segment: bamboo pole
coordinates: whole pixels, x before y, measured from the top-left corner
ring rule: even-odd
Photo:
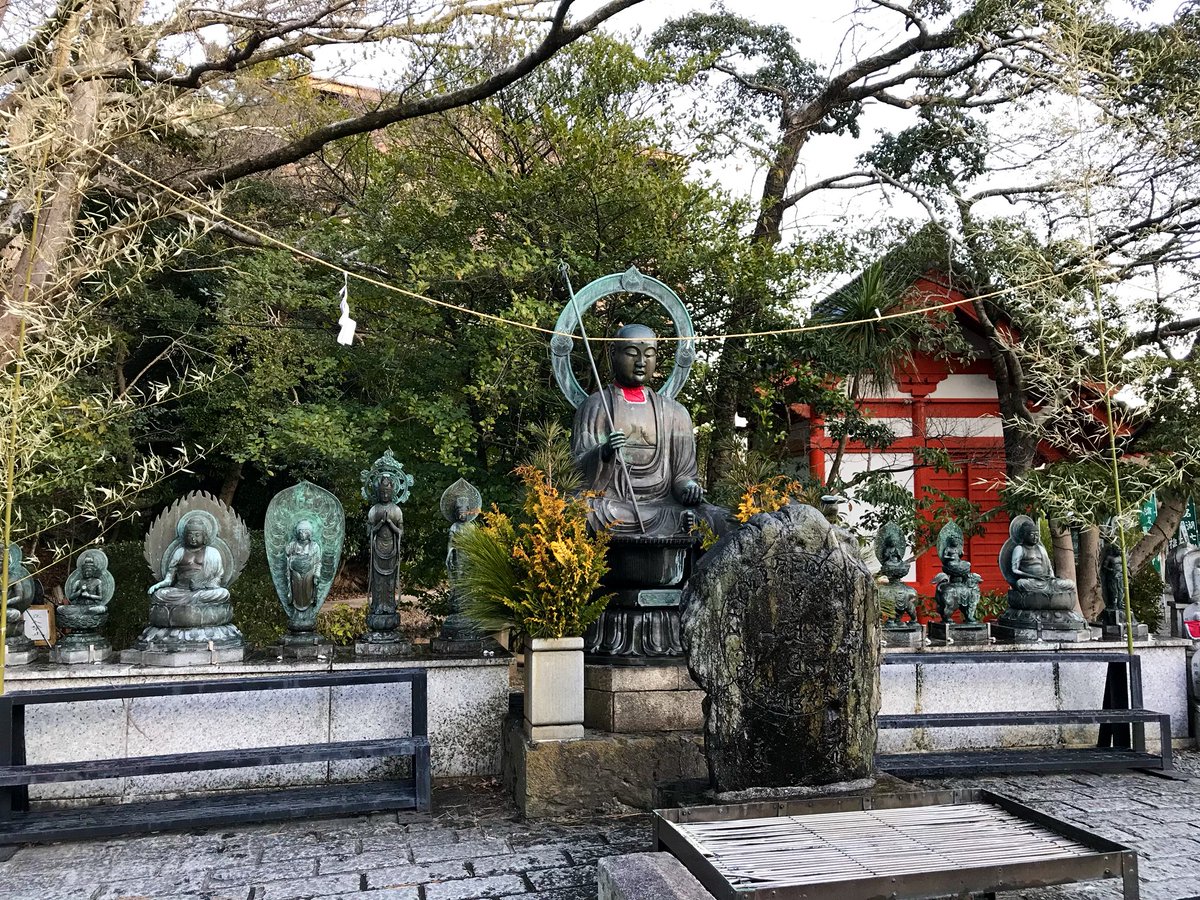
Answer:
[[[5,463],[4,510],[1,540],[3,557],[0,563],[0,696],[5,692],[5,669],[7,662],[7,622],[10,567],[9,547],[12,531],[12,511],[15,493],[15,464],[18,422],[17,410],[21,391],[21,381],[24,359],[23,350],[26,322],[22,317],[19,322],[15,359],[15,369],[11,393],[10,420],[7,451]]]

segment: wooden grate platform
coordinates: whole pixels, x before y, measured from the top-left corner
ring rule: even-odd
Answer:
[[[957,896],[1114,877],[1123,877],[1125,900],[1136,900],[1138,893],[1136,855],[1134,851],[985,791],[934,792],[759,803],[657,812],[656,825],[660,848],[672,851],[719,900],[758,898],[797,900],[827,895],[844,900]]]

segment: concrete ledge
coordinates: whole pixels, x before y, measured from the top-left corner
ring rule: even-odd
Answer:
[[[655,691],[694,691],[699,689],[690,676],[686,664],[680,662],[661,665],[629,666],[585,665],[585,688],[591,690],[614,692],[634,691],[638,692]]]
[[[384,684],[204,695],[148,697],[123,700],[36,705],[26,710],[27,761],[37,763],[285,745],[302,745],[406,735],[412,701],[409,684]],[[497,775],[500,765],[498,733],[508,709],[510,657],[468,659],[411,658],[363,662],[280,661],[273,657],[224,664],[162,668],[112,663],[66,666],[40,663],[6,671],[9,689],[32,691],[93,685],[119,685],[322,672],[365,671],[382,668],[424,668],[428,679],[428,721],[434,777]],[[68,805],[81,802],[124,802],[199,793],[388,778],[408,764],[402,760],[378,759],[294,764],[40,785],[33,786],[30,798],[43,804]]]
[[[1106,662],[1070,663],[1071,654],[1104,651],[1125,652],[1125,643],[1089,641],[1080,643],[968,646],[931,646],[916,654],[917,662],[881,666],[881,715],[965,711],[993,712],[997,711],[1101,709],[1107,668]],[[889,729],[879,732],[878,751],[886,753],[960,750],[989,747],[1095,746],[1097,726],[1007,725],[967,728]],[[1145,708],[1170,714],[1174,740],[1188,737],[1187,695],[1188,689],[1187,641],[1165,638],[1134,642],[1141,661]],[[936,665],[938,658],[965,652],[986,654],[995,659],[993,664],[960,663],[952,665]],[[1059,651],[1063,661],[1004,665],[1005,659],[1043,651]],[[1159,740],[1158,728],[1146,728],[1147,748],[1157,750]],[[885,657],[907,651],[888,648]]]
[[[672,854],[661,852],[634,854],[599,859],[597,866],[598,900],[692,900],[713,900],[713,896]]]
[[[653,731],[698,731],[704,727],[703,702],[705,694],[702,690],[677,690],[629,691],[613,692],[586,689],[584,693],[584,722],[587,727],[609,732],[630,733]]]

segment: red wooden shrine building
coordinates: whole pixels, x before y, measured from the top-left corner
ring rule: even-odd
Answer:
[[[887,424],[897,437],[885,451],[873,450],[851,441],[840,466],[843,481],[864,470],[890,469],[894,480],[910,489],[917,498],[938,498],[936,491],[974,501],[984,512],[1001,506],[998,490],[1004,483],[1005,459],[999,401],[984,337],[968,303],[953,308],[953,319],[974,351],[974,361],[955,361],[915,352],[911,363],[896,373],[893,385],[881,396],[864,398],[859,404],[874,422]],[[823,482],[837,449],[837,441],[826,433],[823,421],[800,403],[790,410],[801,424],[792,429],[791,453],[807,455],[809,473]],[[983,580],[981,590],[1006,591],[1008,586],[999,571],[998,554],[1008,535],[1009,519],[1001,510],[987,522],[982,533],[968,539],[965,554]],[[907,294],[917,306],[929,306],[967,298],[937,267],[905,261],[911,269],[904,279],[912,284]],[[908,578],[923,596],[932,596],[932,579],[941,569],[935,548],[920,555]],[[946,451],[960,470],[951,474],[921,463],[913,453],[924,446]],[[855,501],[852,489],[846,519],[854,524],[867,509]]]

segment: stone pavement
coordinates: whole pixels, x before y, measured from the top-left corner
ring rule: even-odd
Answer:
[[[435,791],[433,816],[408,813],[243,827],[20,848],[0,869],[0,897],[4,900],[300,900],[307,897],[364,900],[588,900],[595,897],[595,860],[604,856],[650,849],[650,817],[642,815],[568,824],[520,823],[494,782],[478,782]],[[925,781],[922,787],[981,786],[1000,792],[1139,849],[1143,900],[1177,900],[1200,897],[1200,752],[1178,754],[1180,772],[1194,778],[1174,781],[1143,774],[1087,774]],[[998,895],[1005,900],[1118,900],[1121,894],[1118,880]]]

